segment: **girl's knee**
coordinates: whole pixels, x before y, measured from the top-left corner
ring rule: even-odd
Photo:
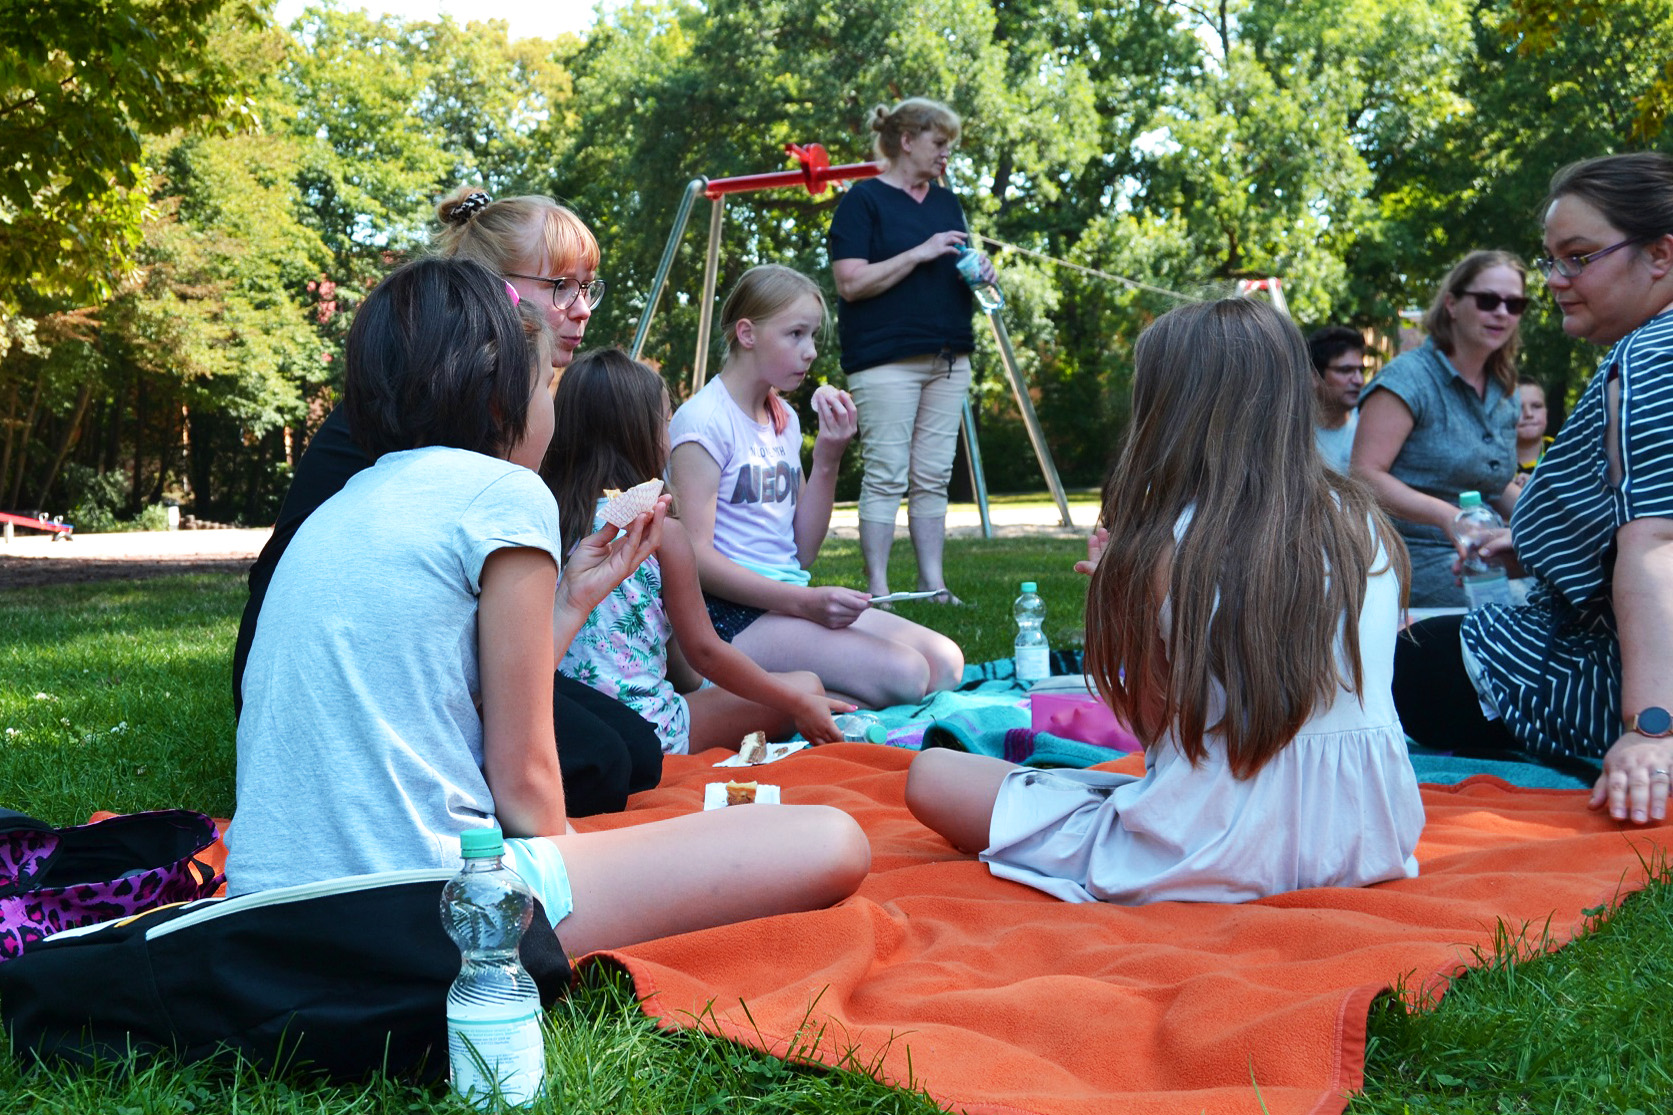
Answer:
[[[940,796],[939,790],[949,776],[949,772],[958,765],[959,753],[945,748],[933,748],[920,752],[914,757],[909,767],[904,793],[905,803],[912,814],[922,820],[926,809],[931,809]]]
[[[863,830],[849,814],[832,806],[813,805],[804,807],[805,816],[798,818],[798,828],[812,851],[808,862],[818,868],[808,873],[808,883],[818,892],[813,897],[817,905],[830,905],[851,895],[865,879],[871,868],[871,846]]]
[[[824,684],[817,673],[807,670],[788,671],[782,675],[785,683],[802,692],[820,695],[825,693]]]

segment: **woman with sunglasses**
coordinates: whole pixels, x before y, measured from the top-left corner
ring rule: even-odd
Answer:
[[[604,294],[605,284],[595,276],[601,253],[594,235],[575,213],[546,196],[520,196],[494,200],[477,187],[465,186],[448,195],[435,208],[441,226],[434,245],[437,256],[475,260],[501,276],[521,300],[541,308],[553,333],[552,364],[559,373],[572,362],[593,310]],[[555,728],[569,814],[581,816],[622,810],[630,793],[654,787],[660,779],[662,749],[654,727],[622,703],[559,674],[554,679]],[[286,548],[305,518],[371,463],[353,439],[343,408],[337,407],[314,434],[298,464],[273,533],[249,574],[250,597],[242,618],[234,657],[233,688],[235,710],[241,710],[243,673],[269,583]]]
[[[1497,504],[1516,474],[1517,369],[1520,315],[1526,306],[1524,266],[1513,256],[1496,250],[1471,252],[1448,273],[1423,320],[1429,338],[1418,348],[1395,358],[1364,388],[1351,461],[1352,471],[1371,485],[1408,546],[1412,569],[1410,605],[1426,607],[1464,605],[1465,597],[1452,568],[1456,555],[1453,528],[1460,492],[1474,490]]]
[[[1618,821],[1645,823],[1664,819],[1673,762],[1673,591],[1673,158],[1646,152],[1592,159],[1565,167],[1553,179],[1544,210],[1544,259],[1538,260],[1569,335],[1611,347],[1517,502],[1510,529],[1481,550],[1518,563],[1536,578],[1527,603],[1416,624],[1397,650],[1395,696],[1406,730],[1423,743],[1444,748],[1473,747],[1495,740],[1557,765],[1603,760],[1590,802]]]

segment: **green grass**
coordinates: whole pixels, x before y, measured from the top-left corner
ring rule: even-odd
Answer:
[[[189,806],[224,815],[233,808],[233,736],[227,664],[244,596],[241,578],[227,575],[0,591],[0,802],[62,824],[80,822],[94,806],[121,810]],[[1384,998],[1371,1012],[1366,1091],[1349,1105],[1351,1115],[1433,1112],[1505,1115],[1665,1110],[1673,1087],[1673,893],[1660,870],[1656,881],[1571,945],[1547,955],[1510,943],[1456,983],[1441,1002],[1410,1009],[1399,996]],[[749,1109],[826,1115],[934,1111],[920,1094],[882,1087],[860,1071],[805,1070],[695,1032],[661,1033],[636,1008],[625,976],[597,970],[548,1018],[552,1094],[542,1110],[572,1112],[703,1113]],[[249,1073],[148,1061],[134,1070],[24,1072],[0,1057],[0,1111],[149,1113],[219,1111],[324,1113],[464,1111],[443,1095],[387,1081],[350,1089],[256,1078]],[[1008,654],[1013,631],[1008,608],[1021,579],[1037,580],[1048,606],[1048,632],[1055,647],[1077,645],[1085,581],[1069,569],[1081,546],[1071,539],[949,542],[948,578],[968,606],[904,605],[901,613],[948,631],[976,662]],[[855,545],[832,543],[816,572],[821,581],[862,584]],[[909,547],[901,543],[896,581],[910,583]]]

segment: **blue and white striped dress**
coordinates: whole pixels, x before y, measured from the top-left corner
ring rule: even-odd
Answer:
[[[1519,559],[1538,578],[1525,606],[1484,608],[1469,615],[1461,627],[1464,645],[1482,667],[1481,685],[1513,734],[1535,757],[1600,757],[1622,733],[1621,656],[1611,595],[1616,532],[1630,520],[1673,517],[1673,312],[1663,312],[1619,341],[1607,355],[1518,501],[1511,524]],[[1605,448],[1607,383],[1620,377],[1622,484],[1611,484]]]

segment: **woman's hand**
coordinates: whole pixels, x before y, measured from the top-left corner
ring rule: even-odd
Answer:
[[[1521,577],[1524,573],[1517,556],[1510,528],[1499,528],[1487,533],[1477,550],[1482,559],[1502,565],[1510,578]],[[1463,577],[1463,561],[1468,556],[1469,544],[1449,530],[1457,555],[1451,567],[1454,576]]]
[[[576,546],[564,568],[558,587],[559,607],[585,618],[618,585],[661,545],[663,523],[672,497],[663,494],[650,511],[642,513],[623,531],[608,523],[597,532],[582,539]]]
[[[818,430],[813,451],[816,461],[834,466],[857,431],[857,409],[849,393],[824,383],[813,392],[812,405],[818,420]]]
[[[930,262],[943,256],[951,254],[956,255],[965,245],[969,235],[964,230],[949,230],[932,235],[913,250],[917,262]]]
[[[1628,732],[1621,736],[1605,755],[1602,774],[1595,784],[1588,805],[1594,810],[1606,807],[1612,819],[1639,824],[1662,821],[1665,817],[1673,762],[1673,738],[1651,738]]]
[[[870,606],[870,595],[862,591],[835,586],[807,587],[799,613],[802,617],[831,629],[840,629],[852,625]]]
[[[1073,568],[1077,572],[1090,576],[1096,569],[1107,544],[1109,536],[1107,528],[1099,526],[1087,540],[1087,558],[1076,562]]]

